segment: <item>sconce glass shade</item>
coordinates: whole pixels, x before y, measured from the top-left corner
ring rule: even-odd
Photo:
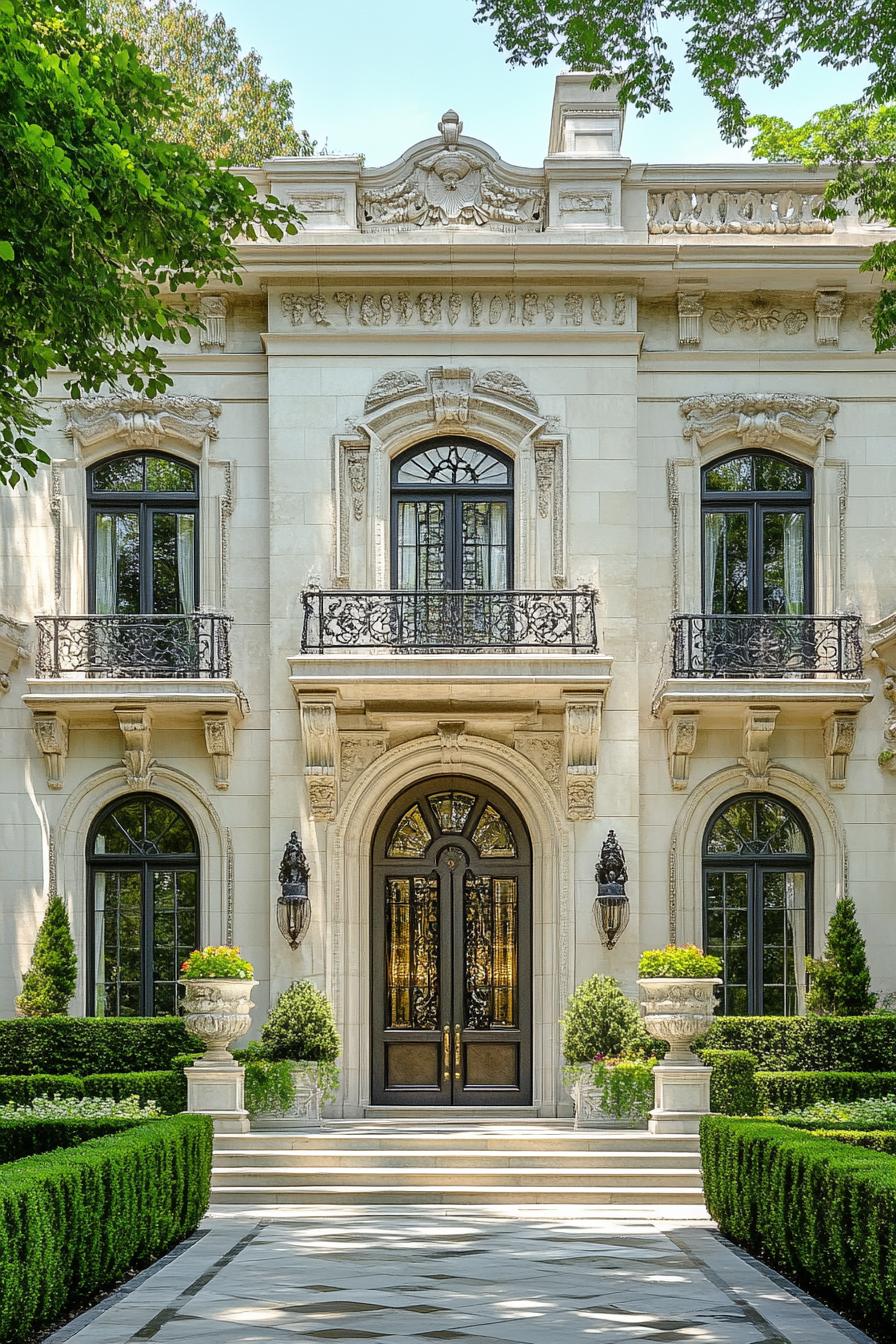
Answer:
[[[290,946],[292,950],[296,950],[304,938],[310,926],[312,913],[311,902],[307,889],[303,892],[285,892],[277,899],[277,922],[279,930]]]
[[[601,941],[607,949],[612,949],[628,925],[630,916],[630,906],[628,897],[624,894],[601,894],[596,897],[594,904],[594,916]]]

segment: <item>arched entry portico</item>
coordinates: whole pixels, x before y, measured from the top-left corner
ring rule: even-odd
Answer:
[[[437,776],[406,790],[385,812],[377,828],[372,851],[370,928],[371,934],[371,1029],[372,1097],[374,1104],[448,1106],[526,1105],[531,1102],[531,848],[528,833],[515,807],[503,793],[464,776]]]
[[[559,1016],[572,987],[573,910],[571,897],[572,828],[562,812],[553,790],[530,762],[505,745],[471,734],[443,732],[401,743],[373,761],[354,781],[344,796],[337,821],[328,828],[327,984],[343,1039],[341,1110],[347,1116],[363,1114],[371,1099],[371,858],[377,826],[386,810],[407,788],[454,772],[502,793],[517,809],[531,842],[532,884],[532,1103],[541,1115],[555,1115],[561,1102],[560,1077]]]

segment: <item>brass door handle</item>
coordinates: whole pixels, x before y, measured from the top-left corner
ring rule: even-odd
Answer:
[[[456,1083],[461,1083],[462,1065],[461,1042],[461,1027],[457,1023],[454,1028],[454,1079]]]
[[[450,1038],[451,1040],[450,1025],[444,1024],[442,1031],[442,1048],[443,1082],[449,1082],[451,1078],[451,1053]]]

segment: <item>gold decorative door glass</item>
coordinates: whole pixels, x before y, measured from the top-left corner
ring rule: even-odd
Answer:
[[[524,826],[509,801],[468,780],[439,781],[402,796],[383,818],[374,848],[372,930],[373,1101],[382,1104],[524,1104],[531,1099],[531,1017],[530,848]]]

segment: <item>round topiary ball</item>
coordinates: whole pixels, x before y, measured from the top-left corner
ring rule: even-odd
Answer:
[[[261,1040],[273,1059],[300,1062],[334,1063],[339,1056],[341,1047],[332,1007],[326,995],[308,980],[295,983],[279,995],[261,1032]]]
[[[626,996],[615,979],[609,976],[595,975],[582,982],[571,996],[565,1013],[561,1019],[563,1056],[568,1064],[590,1063],[597,1057],[656,1057],[656,1044],[642,1027],[638,1005]]]

